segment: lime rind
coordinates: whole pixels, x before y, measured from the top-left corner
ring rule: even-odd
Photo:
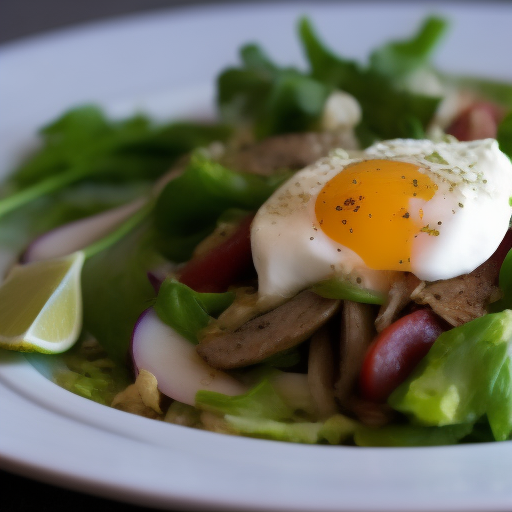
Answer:
[[[5,349],[28,352],[57,353],[65,351],[75,343],[81,331],[82,318],[81,272],[84,261],[84,253],[80,251],[65,257],[22,265],[15,267],[0,288],[0,347]]]

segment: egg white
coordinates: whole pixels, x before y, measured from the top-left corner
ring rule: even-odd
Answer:
[[[420,172],[428,175],[437,186],[434,198],[420,205],[423,210],[422,224],[427,228],[414,239],[411,257],[411,270],[420,279],[430,281],[450,278],[470,272],[491,256],[498,246],[508,228],[511,211],[509,199],[512,195],[512,163],[500,150],[496,141],[491,139],[468,142],[435,142],[427,140],[407,140],[400,139],[379,143],[356,155],[339,150],[300,171],[278,189],[260,208],[253,222],[251,235],[254,263],[258,273],[260,297],[272,298],[276,301],[293,296],[299,291],[331,276],[341,276],[355,281],[365,288],[386,292],[395,276],[395,271],[379,271],[368,268],[360,256],[350,249],[330,239],[321,229],[315,215],[315,204],[317,196],[326,183],[350,164],[370,159],[387,159],[412,163],[420,167]]]

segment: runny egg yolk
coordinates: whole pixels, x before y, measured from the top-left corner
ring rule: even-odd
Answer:
[[[362,258],[367,267],[377,270],[393,270],[410,271],[413,241],[419,232],[429,229],[421,221],[423,215],[422,206],[434,196],[437,186],[427,175],[420,172],[418,166],[410,163],[387,160],[367,160],[350,165],[326,183],[318,195],[315,206],[315,213],[319,224],[326,235],[336,242],[352,250]]]

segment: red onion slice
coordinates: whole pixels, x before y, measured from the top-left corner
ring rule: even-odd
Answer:
[[[145,201],[144,199],[138,199],[130,203],[77,221],[65,224],[38,237],[31,242],[21,257],[22,264],[64,256],[84,248],[107,234],[119,224],[141,208]]]
[[[173,399],[189,405],[195,405],[195,396],[198,390],[206,390],[218,392],[228,395],[239,395],[247,391],[246,387],[226,373],[212,368],[198,355],[193,344],[181,336],[159,319],[155,311],[151,307],[139,317],[133,332],[131,349],[135,370],[145,369],[155,376],[161,392]]]

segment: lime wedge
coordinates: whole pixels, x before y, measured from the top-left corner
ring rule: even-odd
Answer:
[[[57,353],[65,351],[73,345],[80,334],[82,322],[81,273],[84,260],[84,253],[80,251],[66,257],[21,265],[13,268],[0,288],[0,347],[5,349],[28,352]]]

